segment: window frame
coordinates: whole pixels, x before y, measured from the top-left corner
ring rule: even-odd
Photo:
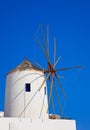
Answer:
[[[29,83],[25,83],[25,92],[31,92],[31,84]]]

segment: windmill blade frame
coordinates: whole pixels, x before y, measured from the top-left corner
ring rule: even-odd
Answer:
[[[50,87],[50,91],[48,105],[48,109],[46,110],[49,110],[49,106],[51,99],[53,100],[52,97],[53,99],[52,92],[52,87],[54,86],[58,102],[59,107],[62,114],[64,117],[64,112],[63,112],[59,96],[56,85],[55,80],[56,78],[57,80],[57,81],[60,87],[62,92],[64,95],[64,97],[66,97],[66,93],[60,80],[60,78],[63,78],[63,76],[59,76],[57,73],[61,71],[69,70],[80,69],[84,67],[80,66],[76,66],[70,67],[65,68],[55,69],[57,64],[58,64],[61,59],[61,56],[58,57],[56,61],[56,37],[54,37],[54,56],[53,61],[54,59],[53,65],[50,60],[49,49],[49,33],[48,35],[49,31],[48,26],[47,27],[47,31],[46,29],[47,33],[46,38],[45,37],[42,27],[41,25],[40,29],[42,36],[42,38],[44,42],[44,47],[45,47],[44,49],[39,41],[38,39],[38,43],[42,51],[46,58],[47,62],[47,69],[44,69],[43,71],[46,76],[48,73],[48,79],[46,80],[51,79]]]
[[[41,44],[41,43],[36,35],[34,36],[36,37],[34,37],[37,42],[37,43],[39,46],[42,52],[48,61],[49,61],[49,60]]]
[[[49,24],[47,24],[46,34],[47,46],[47,50],[49,58],[50,60],[49,51]]]
[[[36,61],[35,62],[35,63],[39,68],[44,70],[45,68],[42,66]]]
[[[47,111],[49,110],[50,103],[52,96],[52,90],[53,82],[53,78],[50,85],[50,93],[49,98]]]
[[[78,69],[82,69],[84,67],[82,66],[76,66],[72,67],[64,68],[56,69],[56,71],[62,71],[69,70]]]
[[[42,26],[42,24],[40,24],[40,29],[42,36],[43,42],[44,40],[44,44],[46,55],[47,56],[49,63],[50,61],[49,54],[48,53],[49,49],[48,51],[47,40],[46,38],[45,38]],[[47,33],[47,35],[48,35],[48,34]],[[48,39],[48,36],[47,37]]]
[[[54,65],[56,61],[56,38],[54,36]]]
[[[58,93],[58,92],[55,81],[52,83],[54,83],[54,87],[56,94],[57,99],[60,111],[61,113],[63,117],[64,115],[64,114],[60,100]]]
[[[59,77],[58,78],[58,74],[57,77],[58,83],[64,96],[66,99],[67,96],[65,91],[63,87]]]
[[[55,69],[55,67],[60,60],[61,58],[61,57],[60,55],[54,64],[53,66]]]

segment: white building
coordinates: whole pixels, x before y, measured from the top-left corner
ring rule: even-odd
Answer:
[[[6,87],[5,104],[5,111],[4,116],[7,117],[25,117],[38,118],[42,116],[42,118],[44,118],[48,117],[46,112],[47,104],[47,96],[45,92],[46,90],[46,82],[45,82],[39,92],[39,89],[42,83],[45,79],[45,77],[42,71],[38,70],[34,65],[32,65],[29,61],[25,60],[20,65],[13,70],[7,74]],[[40,114],[41,112],[42,110],[42,115]],[[42,105],[44,106],[42,109]],[[44,104],[43,102],[44,99]]]
[[[46,78],[43,72],[44,71],[42,71],[38,69],[27,60],[23,60],[25,61],[23,62],[13,70],[7,74],[6,86],[5,97],[5,104],[4,117],[2,117],[4,115],[0,114],[1,115],[0,118],[0,130],[42,130],[76,130],[76,125],[75,120],[73,120],[59,119],[58,116],[53,115],[49,116],[47,112],[48,105],[47,94],[47,88],[46,84],[45,79]]]

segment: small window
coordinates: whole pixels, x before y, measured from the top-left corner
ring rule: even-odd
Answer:
[[[44,93],[46,96],[46,87],[44,87]]]
[[[26,93],[27,92],[31,92],[31,87],[30,83],[26,83],[25,88]]]

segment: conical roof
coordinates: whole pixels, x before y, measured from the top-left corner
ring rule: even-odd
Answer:
[[[29,70],[33,69],[38,71],[42,71],[35,66],[28,60],[25,58],[23,62],[21,63],[15,68],[8,73],[7,74],[7,75],[11,73],[15,72],[19,70],[19,71],[23,71],[28,69]]]

